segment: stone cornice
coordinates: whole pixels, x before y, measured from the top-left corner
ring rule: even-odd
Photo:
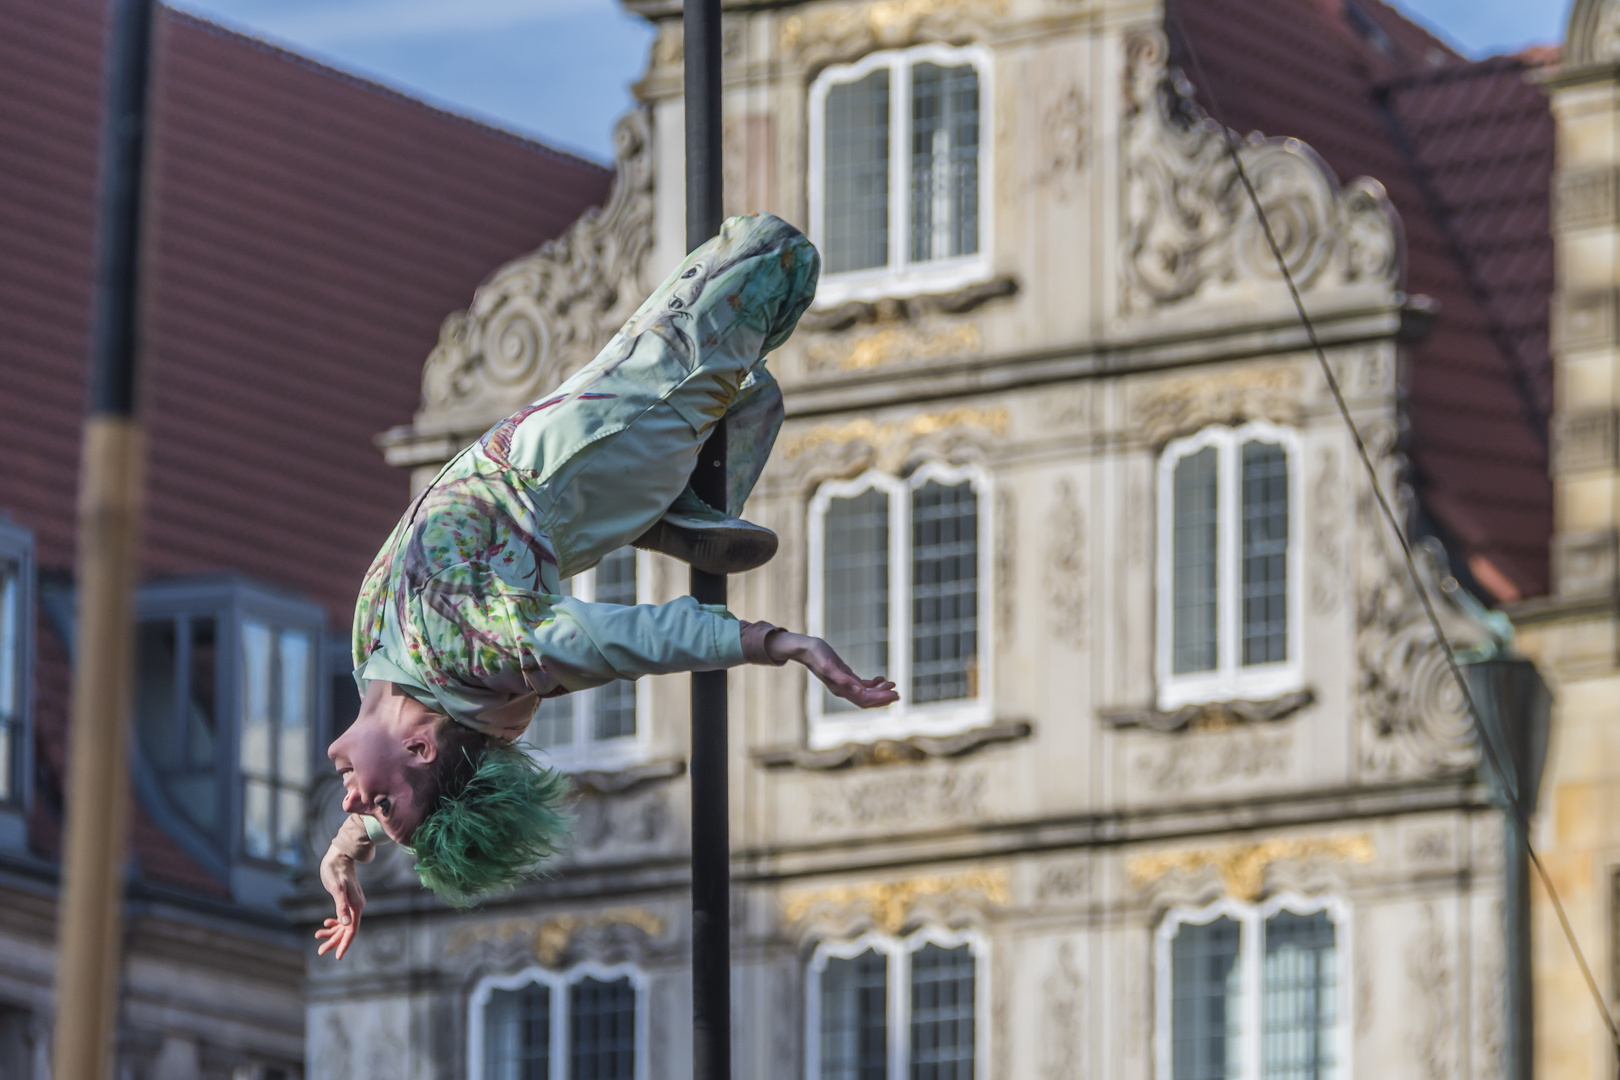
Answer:
[[[1291,309],[1271,319],[1236,325],[1196,325],[1167,331],[1152,329],[1051,349],[935,363],[911,368],[880,368],[783,384],[789,418],[836,413],[900,401],[917,402],[986,394],[1053,383],[1308,351],[1311,340]],[[1312,311],[1318,339],[1328,348],[1384,341],[1407,343],[1423,340],[1432,326],[1437,307],[1425,297],[1398,294],[1388,302]]]
[[[815,771],[912,763],[934,758],[960,757],[996,743],[1020,740],[1029,737],[1033,727],[1026,721],[1006,721],[945,736],[913,736],[902,739],[883,739],[868,743],[846,743],[832,748],[817,750],[801,746],[766,748],[754,751],[754,761],[767,768],[795,767]]]

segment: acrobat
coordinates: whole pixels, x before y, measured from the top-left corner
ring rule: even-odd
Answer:
[[[661,551],[709,572],[734,574],[765,563],[778,547],[775,534],[738,517],[783,422],[782,396],[763,359],[786,340],[814,295],[820,257],[802,233],[771,215],[735,217],[684,261],[594,359],[549,396],[505,419],[453,459],[412,503],[366,574],[356,609],[352,643],[362,701],[358,717],[327,751],[343,779],[347,817],[321,863],[320,876],[337,910],[316,933],[320,953],[343,957],[355,938],[365,901],[355,869],[389,839],[409,847],[423,885],[459,906],[524,879],[566,844],[568,781],[516,743],[542,699],[650,674],[724,669],[743,664],[802,663],[836,695],[866,709],[897,701],[894,684],[881,677],[859,678],[825,642],[683,599],[660,605],[623,606],[580,602],[565,595],[561,583],[626,544]],[[722,415],[727,421],[727,508],[710,507],[693,493],[689,481],[704,442]]]

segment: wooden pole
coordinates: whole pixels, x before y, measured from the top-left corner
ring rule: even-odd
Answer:
[[[693,1080],[730,1080],[730,948],[728,780],[728,707],[725,671],[693,673],[691,692],[692,892]],[[686,240],[690,251],[718,232],[722,216],[720,0],[684,0]],[[724,419],[720,420],[704,447],[693,475],[693,491],[712,506],[728,509]],[[690,592],[702,604],[726,604],[726,577],[692,570]]]
[[[133,591],[137,576],[144,440],[136,414],[142,185],[154,0],[111,0],[101,156],[96,312],[90,358],[88,414],[85,427],[78,512],[78,603],[62,892],[58,920],[57,1014],[53,1074],[58,1080],[107,1080],[112,1070],[119,981],[130,781],[127,757],[133,678]]]

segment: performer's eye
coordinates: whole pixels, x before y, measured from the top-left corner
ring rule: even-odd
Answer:
[[[386,797],[380,797],[377,802],[378,811],[384,816],[390,815],[391,811],[391,800]]]

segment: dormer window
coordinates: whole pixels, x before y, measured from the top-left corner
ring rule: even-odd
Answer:
[[[811,87],[811,231],[825,261],[817,302],[825,304],[956,288],[988,277],[986,179],[990,174],[983,119],[989,112],[989,65],[986,50],[927,45],[905,50],[874,53],[855,63],[827,68]]]

